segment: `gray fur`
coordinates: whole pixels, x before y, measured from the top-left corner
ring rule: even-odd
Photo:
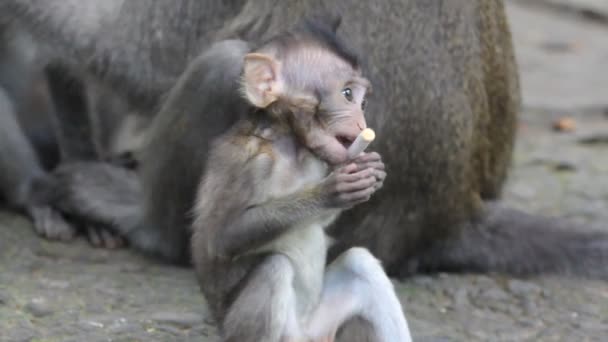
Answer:
[[[49,99],[38,47],[28,34],[12,23],[2,22],[0,26],[0,198],[6,206],[23,211],[30,215],[34,221],[37,232],[47,238],[67,240],[74,236],[74,230],[64,219],[60,213],[49,205],[50,178],[46,172],[58,162],[58,153],[55,136],[51,128],[54,109]]]
[[[242,120],[226,133],[214,140],[201,178],[194,209],[192,248],[193,259],[201,288],[219,324],[223,341],[254,341],[315,340],[331,335],[346,320],[357,314],[372,324],[377,341],[411,341],[400,303],[388,278],[377,260],[362,248],[349,250],[329,268],[325,268],[328,243],[325,228],[333,222],[341,209],[367,200],[383,180],[371,177],[370,166],[359,159],[356,171],[352,174],[339,165],[331,165],[321,159],[326,153],[313,152],[308,144],[309,136],[319,136],[319,131],[330,132],[342,130],[358,119],[350,110],[346,120],[329,120],[327,125],[306,125],[307,115],[290,116],[308,108],[295,108],[288,106],[293,85],[286,82],[271,109],[242,107]],[[343,88],[326,81],[319,90],[319,102],[334,107],[329,112],[345,116],[344,108],[361,109],[357,106],[346,107],[345,100],[330,102]],[[305,48],[291,47],[295,50],[307,57]],[[328,57],[328,64],[338,60],[346,65],[339,57]],[[272,50],[275,40],[260,49]],[[245,82],[253,82],[252,87],[260,86],[244,74]],[[320,68],[309,73],[322,73]],[[235,96],[234,102],[245,101]],[[343,80],[334,74],[333,80]],[[279,57],[282,66],[288,65]]]
[[[222,109],[233,95],[220,85],[209,87],[193,81],[190,87],[176,79],[209,80],[219,75],[193,62],[214,36],[259,40],[287,28],[309,13],[326,10],[344,14],[340,29],[357,51],[365,51],[364,63],[377,95],[368,102],[369,126],[375,129],[378,137],[373,146],[387,162],[389,174],[383,190],[368,203],[341,216],[331,233],[339,237],[334,256],[353,245],[364,245],[383,261],[391,274],[407,275],[413,272],[438,270],[483,271],[497,270],[519,275],[546,271],[580,275],[606,277],[606,270],[593,261],[608,254],[608,235],[594,232],[592,242],[586,233],[554,231],[552,220],[529,216],[520,212],[496,209],[504,218],[490,225],[484,202],[499,199],[510,161],[520,100],[517,70],[503,0],[395,0],[347,3],[316,0],[203,1],[195,0],[163,1],[129,0],[117,12],[118,0],[100,5],[97,0],[70,1],[67,6],[45,0],[3,0],[0,11],[14,15],[37,35],[61,47],[62,55],[126,92],[134,103],[145,109],[164,102],[159,123],[151,134],[151,144],[142,161],[141,183],[145,193],[144,212],[142,221],[135,231],[162,255],[173,260],[188,260],[186,249],[194,189],[204,165],[210,140],[236,120],[222,112],[200,113],[200,93],[209,93]],[[520,243],[525,226],[525,236],[534,236],[533,245]],[[92,24],[77,27],[82,17]],[[95,6],[108,6],[104,11],[94,10]],[[161,96],[169,90],[169,102]],[[189,63],[190,71],[182,73]]]
[[[436,245],[417,259],[420,268],[426,271],[504,272],[522,276],[529,276],[541,273],[548,273],[597,278],[608,280],[608,241],[605,231],[588,229],[582,231],[577,227],[567,221],[531,215],[517,210],[506,208],[498,203],[488,203],[483,216],[479,220],[473,222],[459,234]]]
[[[220,27],[241,1],[237,0],[216,0],[210,1],[190,0],[170,1],[124,0],[75,0],[56,2],[41,0],[13,0],[0,3],[0,13],[12,13],[31,28],[39,39],[53,46],[61,46],[66,48],[56,52],[66,58],[70,63],[87,69],[110,83],[114,88],[123,90],[132,102],[150,108],[158,105],[158,101],[175,83],[186,67],[200,52],[214,29]]]
[[[0,175],[0,188],[5,199],[9,204],[18,205],[26,203],[30,185],[29,182],[37,177],[41,177],[44,173],[38,161],[35,151],[23,132],[17,120],[17,116],[11,99],[1,87],[0,90],[0,146],[5,147],[0,150],[0,165],[5,165]],[[28,174],[24,175],[21,170],[27,170]]]
[[[88,89],[81,74],[76,73],[57,62],[51,62],[48,51],[39,44],[16,22],[4,21],[4,14],[0,19],[0,121],[0,171],[0,195],[7,206],[23,211],[32,217],[36,231],[46,238],[68,240],[75,234],[75,228],[64,219],[62,213],[51,206],[50,202],[66,193],[55,183],[56,179],[46,173],[56,167],[61,158],[64,163],[79,160],[96,160],[106,151],[110,152],[110,146],[95,146],[97,140],[101,141],[111,128],[102,126],[91,127],[90,119],[98,113],[89,110],[88,96],[95,99],[99,96]],[[104,119],[117,121],[117,127],[125,113],[113,108],[119,114],[117,119],[109,115]],[[94,130],[97,136],[91,137]],[[102,236],[109,236],[106,231]]]

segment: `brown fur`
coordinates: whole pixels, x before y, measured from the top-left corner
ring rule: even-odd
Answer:
[[[86,11],[100,2],[70,2],[68,7],[44,1],[4,0],[0,6],[1,12],[19,16],[42,37],[51,39],[71,61],[92,61],[85,67],[111,84],[124,87],[143,109],[150,103],[140,98],[154,99],[154,105],[170,89],[160,114],[171,111],[176,115],[158,119],[143,157],[140,176],[144,191],[143,212],[133,212],[124,228],[138,244],[171,260],[187,261],[189,211],[194,200],[194,187],[204,166],[210,139],[225,131],[238,119],[212,110],[200,114],[202,92],[216,97],[220,107],[225,108],[225,98],[236,95],[221,86],[223,78],[210,69],[202,68],[196,55],[215,37],[240,37],[247,41],[261,41],[280,32],[310,13],[330,11],[344,14],[339,32],[347,35],[355,50],[365,52],[362,66],[373,82],[375,97],[368,102],[369,126],[375,129],[378,137],[373,146],[385,158],[390,175],[383,190],[367,204],[342,216],[332,232],[340,241],[337,252],[354,245],[366,245],[383,261],[393,275],[406,275],[417,271],[453,270],[500,271],[521,275],[542,272],[571,273],[606,277],[608,273],[601,265],[608,256],[608,238],[604,233],[594,246],[583,243],[591,236],[586,232],[574,233],[575,239],[565,230],[555,231],[553,221],[486,204],[499,197],[510,164],[520,99],[517,68],[503,0],[388,0],[380,2],[275,1],[267,0],[238,2],[186,0],[167,2],[128,2],[121,12]],[[84,199],[107,198],[106,190],[120,200],[121,189],[108,184],[94,188],[99,192],[82,191]],[[93,23],[102,17],[107,25],[97,31],[95,25],[78,26],[74,13],[98,13]],[[97,206],[98,211],[76,210],[84,217],[103,217],[105,222],[116,222],[111,212]],[[157,26],[166,29],[158,41],[153,39]],[[200,86],[210,79],[216,80],[211,89]],[[175,58],[156,58],[159,50]],[[521,231],[525,231],[527,244],[521,246]],[[492,222],[487,216],[497,216],[503,219]],[[513,246],[523,247],[515,255]],[[130,224],[139,221],[135,230]],[[109,183],[122,184],[119,179]]]

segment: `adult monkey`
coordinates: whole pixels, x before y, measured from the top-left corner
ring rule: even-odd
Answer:
[[[32,217],[37,233],[50,239],[68,240],[73,237],[75,231],[62,216],[47,203],[47,186],[52,187],[53,180],[49,173],[61,160],[97,160],[98,156],[116,163],[132,162],[124,152],[137,147],[138,141],[126,137],[128,131],[138,131],[146,119],[127,114],[129,110],[113,93],[81,77],[53,59],[42,45],[37,43],[21,26],[0,14],[0,147],[0,164],[2,168],[0,174],[0,205],[24,211]],[[92,242],[104,242],[106,247],[110,247],[121,238],[109,235],[107,231],[90,228],[87,232]],[[96,120],[92,128],[88,120]],[[57,125],[55,118],[64,124]],[[106,237],[103,241],[99,240],[100,236]],[[91,133],[96,136],[92,140]]]
[[[446,270],[498,271],[521,275],[543,272],[566,273],[603,278],[607,277],[608,235],[596,232],[584,233],[553,228],[559,222],[510,210],[487,202],[498,198],[510,163],[519,101],[517,72],[502,0],[453,1],[399,0],[342,4],[319,1],[209,1],[187,0],[169,2],[134,0],[49,2],[45,0],[5,0],[0,9],[17,15],[43,37],[69,49],[66,58],[88,61],[87,68],[116,86],[123,85],[128,96],[142,107],[152,108],[161,94],[171,89],[182,70],[221,27],[219,37],[239,36],[246,40],[282,30],[307,13],[326,9],[343,13],[341,32],[347,32],[356,51],[367,51],[367,64],[377,98],[369,103],[369,126],[376,128],[379,138],[374,148],[386,159],[389,175],[384,190],[369,203],[342,216],[334,232],[341,237],[338,251],[352,244],[364,244],[382,259],[392,274],[405,275],[415,271]],[[77,206],[64,209],[100,222],[116,223],[136,246],[174,260],[187,260],[188,216],[209,138],[230,126],[232,119],[197,112],[197,92],[221,91],[200,86],[205,75],[197,75],[195,63],[183,78],[183,93],[171,92],[173,106],[165,106],[162,111],[181,111],[195,122],[172,122],[157,120],[141,166],[145,201],[142,209],[137,195],[125,202],[124,189],[138,190],[138,182],[124,177],[116,193],[103,193],[108,184],[94,184],[98,177],[88,178],[93,184],[72,184],[77,191],[80,186],[96,186],[97,196],[80,197]],[[106,166],[82,165],[82,172],[114,174],[114,170]]]
[[[59,151],[56,136],[53,131],[53,116],[76,112],[81,102],[71,103],[77,96],[67,84],[71,82],[70,76],[60,75],[61,67],[45,68],[49,61],[40,47],[28,33],[2,15],[0,21],[0,147],[0,164],[2,168],[0,175],[0,195],[3,206],[24,210],[35,220],[37,229],[40,234],[56,239],[69,239],[72,235],[69,227],[58,213],[44,203],[44,192],[39,190],[44,186],[48,171],[56,165],[60,156],[72,151]],[[73,147],[74,151],[79,149],[86,148],[86,144]]]

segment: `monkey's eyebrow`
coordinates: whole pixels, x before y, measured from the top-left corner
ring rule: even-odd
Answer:
[[[360,77],[356,76],[352,78],[345,84],[348,85],[354,84],[367,88],[368,91],[372,90],[371,89],[371,85],[370,81],[363,77]]]

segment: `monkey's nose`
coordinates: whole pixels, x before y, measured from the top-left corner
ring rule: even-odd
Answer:
[[[363,120],[358,120],[356,124],[360,131],[362,131],[367,128],[366,122],[363,118]]]

